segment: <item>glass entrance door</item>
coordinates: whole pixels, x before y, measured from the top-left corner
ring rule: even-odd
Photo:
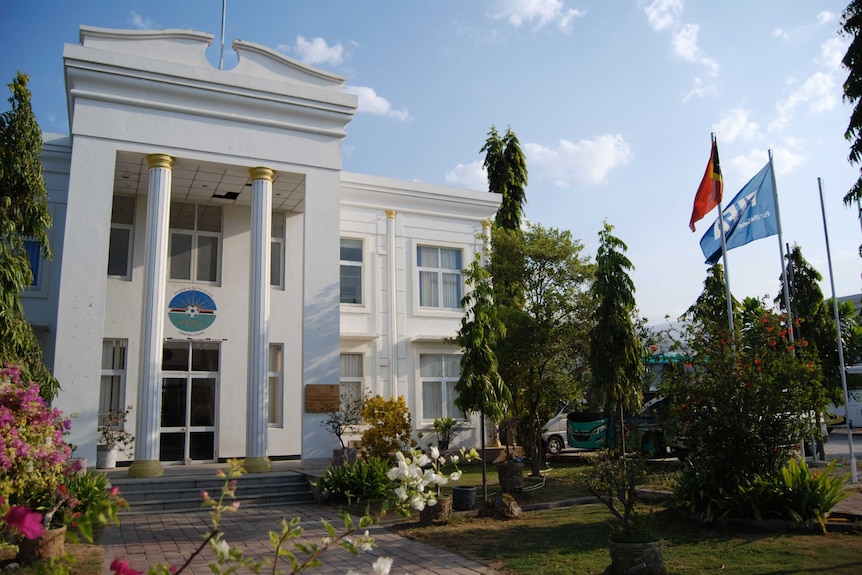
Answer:
[[[179,342],[167,341],[164,347],[160,429],[160,460],[164,462],[211,462],[217,460],[216,445],[216,412],[218,389],[219,342]]]

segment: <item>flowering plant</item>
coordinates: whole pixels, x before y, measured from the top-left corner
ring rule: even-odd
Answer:
[[[21,381],[20,370],[16,367],[6,365],[0,372],[0,497],[12,507],[24,505],[31,509],[51,510],[61,498],[61,486],[65,483],[67,475],[74,471],[74,465],[70,458],[72,449],[62,438],[72,425],[59,409],[49,407],[39,393],[39,386],[35,383]]]
[[[458,466],[459,461],[470,461],[479,457],[478,453],[474,448],[467,452],[463,447],[458,455],[452,455],[449,459],[456,469],[447,475],[440,470],[447,461],[446,457],[441,456],[437,446],[432,446],[429,455],[415,448],[407,455],[401,452],[396,452],[396,466],[390,469],[387,476],[398,485],[395,489],[395,507],[402,516],[408,515],[411,509],[422,511],[427,506],[437,505],[440,494],[440,487],[451,481],[458,481],[462,474]]]
[[[123,410],[110,410],[106,413],[100,414],[99,417],[98,431],[99,437],[98,444],[107,446],[110,449],[117,449],[129,455],[135,439],[133,435],[125,431],[125,425],[127,417],[133,407],[128,406]]]

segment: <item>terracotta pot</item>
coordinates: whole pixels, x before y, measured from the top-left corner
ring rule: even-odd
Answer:
[[[438,499],[437,504],[433,506],[426,506],[420,513],[420,523],[423,525],[430,525],[433,523],[444,523],[448,522],[452,508],[452,496],[446,496]]]
[[[663,540],[644,542],[620,542],[609,540],[609,548],[612,564],[612,573],[624,574],[653,575],[664,573],[663,564]]]
[[[19,544],[18,560],[23,564],[27,564],[61,557],[65,551],[65,537],[67,529],[65,525],[60,527],[49,529],[40,537],[34,540],[26,539],[22,539]]]

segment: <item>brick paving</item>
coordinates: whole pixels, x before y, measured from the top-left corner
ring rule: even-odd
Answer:
[[[153,565],[166,562],[175,566],[181,566],[200,543],[208,526],[209,514],[201,511],[143,514],[121,514],[121,526],[107,529],[102,541],[105,560],[105,575],[110,575],[109,565],[115,557],[127,560],[132,568],[145,572]],[[426,544],[410,540],[376,525],[368,529],[378,545],[371,551],[355,556],[340,548],[327,551],[322,557],[323,566],[308,571],[317,574],[345,574],[350,570],[363,574],[373,574],[371,565],[379,556],[393,557],[392,575],[491,575],[499,572],[487,566]],[[279,507],[241,508],[238,512],[224,515],[221,527],[227,542],[240,548],[245,555],[261,559],[272,556],[268,532],[281,530],[281,520],[300,517],[305,537],[318,543],[326,534],[320,520],[327,519],[337,530],[343,524],[332,508],[316,505],[289,505]],[[207,547],[182,573],[192,575],[209,575],[208,561],[213,559],[212,551]],[[281,564],[287,570],[289,564]]]

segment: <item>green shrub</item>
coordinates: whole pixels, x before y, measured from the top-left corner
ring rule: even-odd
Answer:
[[[397,398],[385,399],[378,395],[367,400],[362,410],[362,419],[368,427],[362,432],[362,446],[368,456],[384,459],[391,459],[397,451],[406,453],[417,444],[412,437],[411,415],[403,395]]]
[[[850,495],[842,487],[848,476],[833,475],[837,461],[833,460],[826,469],[812,473],[803,460],[793,458],[783,467],[780,474],[771,478],[760,474],[744,481],[731,489],[725,488],[710,475],[690,465],[678,477],[673,493],[679,505],[699,515],[706,521],[731,517],[735,518],[792,520],[798,523],[817,521],[825,531],[825,521],[830,510],[839,502]]]
[[[393,487],[392,481],[387,476],[389,469],[388,459],[373,457],[331,468],[313,484],[320,488],[322,500],[328,503],[343,503],[352,504],[358,501],[368,501],[381,499],[387,496]]]

